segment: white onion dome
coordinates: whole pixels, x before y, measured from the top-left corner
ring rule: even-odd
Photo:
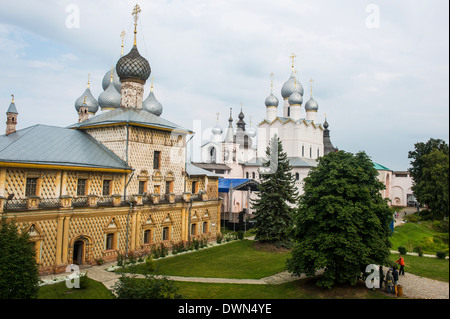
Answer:
[[[318,103],[311,97],[307,102],[305,105],[305,110],[308,111],[318,111],[319,105],[318,107]]]
[[[279,103],[279,101],[277,97],[272,93],[266,98],[265,103],[266,107],[278,107]]]
[[[255,129],[251,127],[247,129],[246,130],[247,135],[251,138],[254,138],[255,137],[257,133]]]
[[[109,85],[104,92],[101,93],[99,97],[98,102],[102,110],[107,110],[116,109],[121,107],[121,95],[116,89],[114,82],[110,80],[110,84]]]
[[[117,73],[116,68],[114,68],[113,72],[113,80],[115,88],[120,94],[121,91],[121,83],[119,77]],[[104,91],[109,87],[111,80],[110,82],[111,75],[111,71],[108,71],[105,75],[102,82],[102,86]]]
[[[224,132],[223,131],[217,124],[213,129],[212,127],[212,131],[213,135],[220,135]]]
[[[88,108],[88,112],[90,113],[94,113],[94,114],[98,111],[99,107],[99,105],[97,101],[92,94],[90,90],[89,85],[88,87],[85,91],[75,102],[75,108],[78,113],[79,111],[81,106],[87,106]],[[84,101],[86,105],[83,105]]]
[[[288,101],[290,105],[301,105],[303,102],[303,98],[301,94],[297,91],[294,91],[289,97]]]
[[[144,99],[143,105],[143,109],[157,116],[160,116],[162,113],[163,109],[162,105],[156,98],[153,91],[152,89],[149,95],[145,101]]]
[[[297,92],[301,95],[303,96],[304,92],[303,86],[301,84],[298,80],[293,74],[283,86],[281,92],[283,99],[289,98],[292,94],[292,93]]]

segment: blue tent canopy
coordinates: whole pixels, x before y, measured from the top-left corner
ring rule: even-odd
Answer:
[[[219,193],[228,193],[230,189],[230,187],[234,190],[247,190],[249,186],[252,191],[256,191],[257,189],[257,182],[251,179],[236,179],[220,178],[219,181]]]

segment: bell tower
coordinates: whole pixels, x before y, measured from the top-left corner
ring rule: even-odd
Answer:
[[[18,113],[16,108],[14,99],[14,95],[10,95],[12,96],[12,101],[6,113],[7,115],[7,120],[6,125],[7,123],[6,130],[6,135],[9,135],[15,132],[16,132],[17,119]]]

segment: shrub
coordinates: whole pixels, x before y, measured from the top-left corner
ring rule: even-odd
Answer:
[[[405,255],[407,253],[407,249],[403,246],[399,246],[398,249],[399,253],[403,255]]]
[[[122,267],[124,266],[124,255],[120,254],[118,254],[117,259],[117,266]]]
[[[415,215],[408,215],[406,218],[407,221],[412,223],[416,223],[418,222],[418,218],[417,215],[413,214]]]
[[[442,251],[437,251],[436,254],[437,258],[440,259],[445,259],[446,257],[446,253]]]
[[[237,237],[239,240],[243,240],[244,238],[244,232],[242,231],[238,231],[237,233]]]
[[[221,244],[223,239],[223,236],[220,232],[218,235],[217,233],[216,240],[217,244]]]
[[[418,253],[418,256],[421,257],[423,256],[423,250],[421,246],[420,245],[414,248],[414,252]]]
[[[182,296],[178,293],[178,289],[171,280],[164,277],[160,279],[157,278],[152,275],[146,275],[145,279],[136,278],[122,275],[118,282],[114,285],[113,289],[118,299],[180,299]]]

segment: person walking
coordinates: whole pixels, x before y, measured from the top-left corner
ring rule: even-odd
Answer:
[[[404,269],[405,263],[404,258],[400,255],[398,260],[394,263],[396,263],[400,265],[400,268],[399,275],[404,275]]]
[[[379,287],[380,289],[383,288],[384,279],[385,277],[383,269],[383,268],[380,264],[379,269],[379,275],[380,285]]]
[[[399,273],[397,269],[397,265],[396,267],[395,265],[392,274],[393,278],[394,286],[395,297],[397,297],[398,293],[398,287]]]
[[[386,286],[389,294],[389,296],[392,290],[393,292],[394,285],[394,281],[393,276],[391,270],[388,270],[386,277]]]

